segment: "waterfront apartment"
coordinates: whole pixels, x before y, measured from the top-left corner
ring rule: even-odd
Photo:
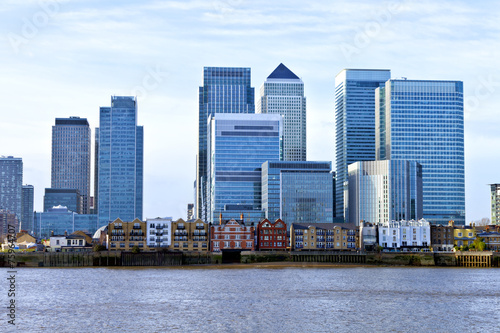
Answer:
[[[472,244],[476,238],[476,231],[474,227],[475,226],[464,226],[462,225],[458,226],[454,226],[454,222],[449,223],[454,227],[454,246],[468,246]]]
[[[226,221],[222,221],[222,213],[220,216],[220,225],[211,226],[211,252],[218,252],[230,250],[253,251],[255,250],[254,239],[255,228],[252,223],[246,226],[242,215],[240,220],[231,219]]]
[[[134,246],[136,246],[141,250],[147,250],[149,249],[146,243],[146,239],[147,231],[146,222],[136,219],[131,222],[125,222],[118,218],[108,225],[107,234],[107,242],[109,250],[127,251],[131,251]]]
[[[208,251],[209,235],[209,225],[200,219],[197,219],[193,221],[185,221],[181,218],[176,221],[171,223],[171,244],[169,249],[176,251]]]
[[[49,244],[51,252],[73,252],[92,251],[92,243],[88,241],[90,237],[82,232],[77,232],[70,235],[54,235],[50,237]]]
[[[265,219],[258,223],[256,231],[257,235],[257,250],[263,251],[274,250],[284,250],[288,247],[287,232],[287,226],[285,222],[280,219],[278,219],[274,222],[269,221],[268,219]]]
[[[416,221],[415,220],[405,221],[394,221],[381,223],[378,225],[379,243],[380,246],[387,250],[418,251],[422,249],[428,251],[431,244],[430,227],[430,223],[424,219]]]
[[[454,246],[454,228],[451,223],[447,226],[443,225],[431,225],[431,242],[433,251],[452,251]]]
[[[359,238],[359,232],[355,225],[350,223],[292,223],[290,230],[290,242],[293,251],[332,251],[336,250],[341,251],[353,251],[358,248]]]
[[[171,238],[172,217],[166,217],[162,218],[158,217],[153,219],[146,219],[147,229],[147,244],[149,248],[168,248],[171,244],[172,236]]]

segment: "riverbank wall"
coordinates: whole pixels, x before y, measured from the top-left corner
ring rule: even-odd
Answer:
[[[247,264],[281,262],[286,263],[330,263],[350,265],[397,266],[428,266],[451,267],[500,267],[500,252],[469,252],[441,253],[434,252],[410,253],[383,252],[379,253],[339,252],[328,252],[320,251],[314,252],[298,251],[284,252],[265,251],[243,252],[231,256],[229,260],[222,253],[200,252],[147,252],[137,253],[113,251],[104,251],[100,252],[68,252],[14,253],[13,267],[76,267],[141,266],[170,266],[193,265],[217,265],[229,263],[236,263]],[[11,267],[6,253],[0,253],[0,267]]]

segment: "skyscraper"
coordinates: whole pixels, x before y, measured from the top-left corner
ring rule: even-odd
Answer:
[[[491,224],[500,224],[500,184],[490,184],[491,196]]]
[[[333,179],[331,169],[331,162],[303,161],[267,161],[262,164],[262,208],[265,213],[265,217],[271,221],[281,218],[289,227],[292,223],[329,223],[333,222]]]
[[[284,117],[283,128],[283,161],[306,161],[306,99],[304,96],[304,85],[301,79],[281,63],[267,78],[260,89],[260,97],[257,106],[257,113],[270,114],[279,114]]]
[[[348,165],[358,161],[370,161],[375,160],[375,89],[390,79],[390,70],[350,69],[344,69],[335,77],[335,110],[336,134],[336,217],[344,217],[344,189],[347,179]]]
[[[132,221],[136,218],[142,219],[143,201],[143,126],[137,126],[137,102],[134,97],[112,96],[111,101],[111,107],[100,107],[100,126],[96,130],[96,143],[98,154],[96,159],[98,172],[97,180],[98,186],[97,198],[98,221],[100,226],[107,224],[118,218],[124,221]]]
[[[279,160],[281,147],[280,143],[282,139],[282,116],[275,114],[215,114],[210,120],[208,135],[208,213],[208,222],[214,223],[219,220],[219,214],[223,214],[223,220],[232,219],[239,219],[242,213],[246,222],[259,222],[264,216],[261,207],[261,166],[263,162],[270,160]]]
[[[18,220],[20,221],[22,216],[22,194],[23,172],[23,165],[22,158],[16,158],[12,156],[0,156],[0,209],[3,209],[15,214]]]
[[[254,88],[251,87],[251,68],[204,67],[203,87],[199,87],[199,133],[197,163],[196,188],[196,217],[205,220],[207,219],[207,154],[207,123],[209,116],[220,113],[255,113],[254,96]]]
[[[52,128],[52,151],[51,188],[56,189],[77,189],[82,196],[83,202],[83,208],[82,213],[89,214],[90,184],[91,156],[91,132],[87,118],[71,117],[69,118],[56,118],[55,124]]]
[[[347,215],[346,220],[357,225],[362,221],[373,223],[384,223],[388,221],[413,220],[422,219],[422,168],[420,164],[414,161],[396,160],[385,160],[383,161],[366,161],[353,163],[348,166],[348,192],[345,198],[349,199],[345,202]]]
[[[390,80],[377,90],[376,131],[377,159],[405,160],[416,161],[422,165],[423,199],[423,217],[434,224],[447,224],[449,220],[454,220],[457,225],[465,225],[464,145],[464,130],[463,83],[459,81],[444,81],[402,80]]]
[[[22,207],[21,224],[21,228],[31,233],[34,231],[33,217],[34,211],[34,185],[22,185]]]

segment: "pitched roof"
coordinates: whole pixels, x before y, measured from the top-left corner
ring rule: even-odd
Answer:
[[[280,65],[266,78],[271,79],[299,79],[299,77],[297,76],[284,65],[281,62]]]

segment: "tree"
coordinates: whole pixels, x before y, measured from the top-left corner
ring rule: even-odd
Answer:
[[[93,250],[94,252],[98,252],[106,250],[106,247],[100,244],[96,244],[95,246],[94,244]]]
[[[138,246],[134,246],[132,249],[132,253],[136,254],[140,252],[140,248]]]
[[[483,238],[478,236],[476,238],[471,246],[475,246],[473,247],[478,251],[484,251],[484,250],[486,247],[486,245]]]
[[[483,217],[482,219],[474,221],[471,222],[471,226],[472,224],[473,222],[475,226],[486,226],[490,224],[490,219],[486,217]]]

